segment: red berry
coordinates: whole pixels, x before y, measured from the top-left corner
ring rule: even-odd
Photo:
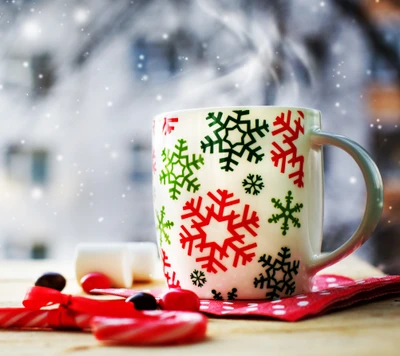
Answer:
[[[181,289],[172,289],[160,296],[159,304],[162,310],[187,311],[199,311],[200,305],[200,301],[198,296],[193,292],[189,290]]]
[[[108,277],[105,275],[101,273],[95,272],[91,272],[93,273],[89,273],[82,277],[80,281],[82,289],[87,293],[90,294],[91,289],[106,289],[111,288],[111,283]]]

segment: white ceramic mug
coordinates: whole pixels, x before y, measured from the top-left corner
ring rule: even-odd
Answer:
[[[153,122],[153,184],[154,206],[158,240],[165,278],[170,288],[180,287],[194,291],[201,299],[274,299],[311,291],[312,279],[317,272],[350,254],[365,242],[376,226],[381,214],[383,202],[382,180],[377,167],[364,149],[348,138],[321,131],[321,113],[314,109],[291,107],[256,106],[197,109],[171,112],[156,116]],[[367,200],[363,219],[358,229],[346,243],[332,253],[321,254],[323,210],[323,165],[322,144],[336,145],[352,156],[362,171],[367,189]]]

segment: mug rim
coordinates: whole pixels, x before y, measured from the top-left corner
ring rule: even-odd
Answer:
[[[240,109],[240,108],[259,109],[289,109],[306,110],[316,115],[320,115],[321,111],[320,110],[302,106],[292,106],[270,105],[251,105],[247,106],[243,105],[238,105],[234,106],[227,106],[205,107],[200,107],[187,109],[175,110],[164,112],[159,113],[154,116],[153,120],[157,120],[166,116],[167,116],[192,112],[207,110],[213,111],[217,110]]]

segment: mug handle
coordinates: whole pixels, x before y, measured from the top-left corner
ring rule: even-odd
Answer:
[[[311,130],[311,142],[312,146],[320,146],[327,144],[335,146],[342,149],[352,157],[360,168],[364,178],[367,196],[364,215],[360,224],[354,234],[341,246],[332,252],[327,254],[321,254],[314,257],[311,263],[310,268],[312,274],[339,261],[347,256],[360,247],[370,236],[376,227],[381,215],[383,207],[383,185],[380,173],[376,165],[368,153],[357,143],[344,136],[340,135],[323,132],[318,127]]]

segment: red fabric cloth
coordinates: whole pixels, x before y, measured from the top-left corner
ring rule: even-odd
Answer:
[[[313,292],[272,301],[255,300],[239,301],[201,300],[200,311],[210,316],[240,317],[245,318],[250,316],[255,317],[271,318],[286,321],[295,321],[310,317],[314,317],[333,310],[338,310],[362,302],[372,301],[380,297],[396,294],[400,294],[400,276],[389,276],[368,278],[356,281],[346,277],[335,275],[318,275],[314,280]],[[136,290],[122,289],[97,289],[92,291],[97,293],[120,296],[125,298],[137,292]],[[160,294],[161,290],[151,291],[156,297]]]

